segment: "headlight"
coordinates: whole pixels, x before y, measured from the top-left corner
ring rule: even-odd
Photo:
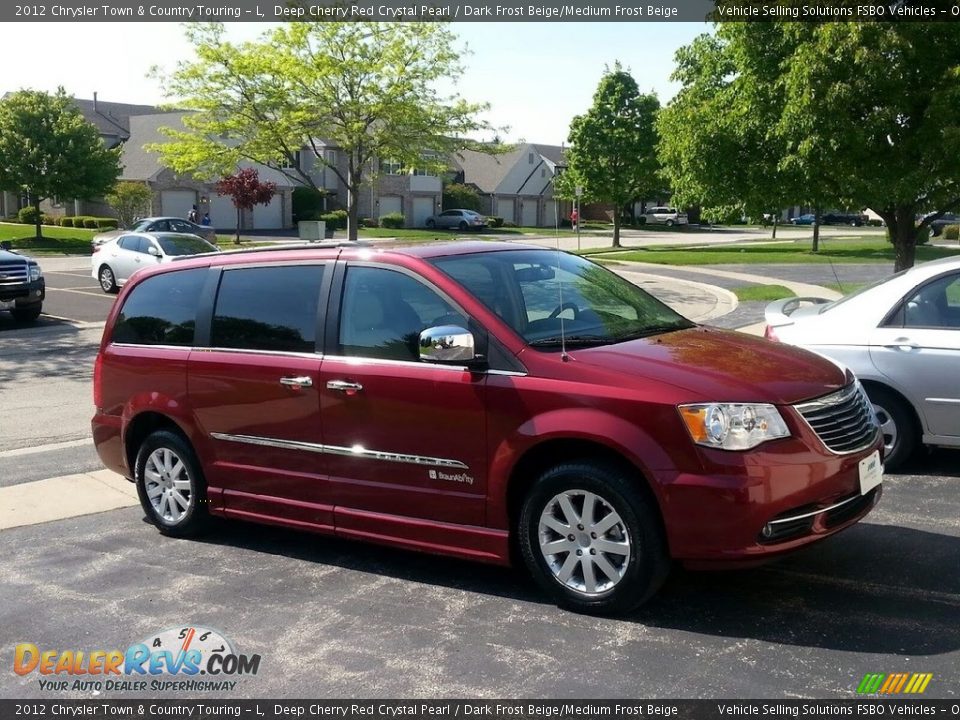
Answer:
[[[37,265],[29,265],[29,273],[30,281],[35,281],[39,280],[42,276],[42,272],[41,268]]]
[[[708,404],[692,404],[678,406],[680,414],[694,442],[705,446],[728,450],[747,450],[769,440],[786,437],[790,434],[778,410],[769,404],[710,403]]]

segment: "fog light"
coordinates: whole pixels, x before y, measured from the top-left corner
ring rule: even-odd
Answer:
[[[761,535],[765,538],[770,538],[773,534],[774,531],[772,525],[768,523],[762,528]]]

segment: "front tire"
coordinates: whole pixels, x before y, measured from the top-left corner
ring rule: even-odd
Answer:
[[[18,322],[31,322],[38,319],[42,310],[42,304],[38,303],[36,304],[21,306],[16,306],[10,310],[14,319]]]
[[[865,389],[877,415],[884,440],[884,465],[887,470],[893,470],[901,466],[917,451],[917,430],[916,423],[910,408],[898,396],[883,388],[872,386]]]
[[[118,292],[118,287],[114,273],[108,265],[102,265],[98,272],[98,276],[100,287],[105,293],[112,294]]]
[[[671,219],[667,219],[665,223],[665,224],[667,227],[671,227],[674,225],[674,221]]]
[[[428,219],[425,224],[427,229],[434,229],[436,224],[434,220],[432,219]]]
[[[558,603],[576,611],[601,614],[629,612],[639,606],[654,594],[667,575],[669,563],[658,514],[653,502],[635,483],[643,481],[630,477],[614,466],[584,462],[560,465],[545,472],[535,483],[524,502],[517,529],[522,555],[529,570],[538,584]]]
[[[194,451],[186,440],[176,433],[166,430],[160,430],[149,435],[138,450],[135,466],[136,487],[142,507],[148,518],[163,534],[175,537],[184,537],[199,534],[206,526],[209,520],[205,481]]]

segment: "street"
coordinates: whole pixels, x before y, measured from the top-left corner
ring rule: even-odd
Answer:
[[[645,697],[854,698],[857,685],[867,672],[933,672],[926,698],[958,697],[956,669],[960,664],[960,475],[956,452],[938,450],[921,457],[902,474],[887,474],[881,504],[860,524],[801,553],[758,569],[707,573],[675,569],[660,594],[632,617],[605,620],[564,611],[547,602],[522,572],[237,522],[216,522],[210,534],[196,541],[164,538],[146,521],[126,482],[127,499],[111,510],[70,517],[70,504],[90,498],[49,497],[50,504],[67,508],[59,519],[0,530],[4,552],[0,567],[0,647],[32,643],[45,650],[122,650],[167,628],[198,626],[218,629],[241,651],[263,657],[257,676],[239,677],[232,697],[640,698]],[[0,493],[43,486],[48,480],[102,469],[89,440],[92,365],[112,296],[104,295],[80,265],[82,259],[58,260],[48,272],[48,312],[73,322],[48,318],[30,329],[0,319]],[[6,698],[92,698],[90,690],[43,691],[35,673],[24,676],[0,673],[0,690]],[[148,691],[102,691],[100,698],[165,695]],[[676,290],[675,302],[690,301],[685,290]],[[709,310],[706,286],[702,305]]]

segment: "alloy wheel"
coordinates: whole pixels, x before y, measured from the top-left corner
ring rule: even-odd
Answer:
[[[193,503],[194,495],[192,484],[185,463],[172,449],[161,447],[153,451],[147,459],[144,469],[144,487],[151,506],[157,517],[169,524],[179,523],[187,513]]]
[[[880,426],[880,430],[883,436],[884,448],[884,456],[889,458],[897,444],[899,437],[898,427],[892,414],[881,405],[873,404],[874,409]]]

